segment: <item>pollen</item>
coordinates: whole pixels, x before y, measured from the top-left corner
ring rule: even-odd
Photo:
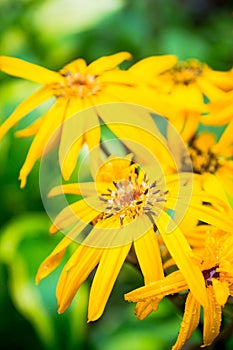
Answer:
[[[61,72],[61,74],[64,78],[64,82],[55,85],[54,88],[54,94],[57,98],[65,96],[69,96],[78,97],[82,99],[86,97],[89,97],[96,94],[100,89],[100,84],[96,79],[97,77],[93,75],[87,74],[83,74],[79,72],[72,73],[69,71],[64,71],[64,68]]]
[[[166,200],[167,191],[160,190],[156,181],[150,183],[145,173],[141,179],[138,168],[135,168],[133,173],[131,173],[127,179],[124,179],[117,182],[113,181],[114,190],[108,189],[106,193],[100,194],[102,195],[98,198],[105,203],[106,207],[100,219],[101,220],[107,219],[114,216],[119,221],[121,226],[125,223],[129,223],[142,214],[146,214],[154,224],[154,218],[157,214],[157,210],[161,210],[163,204]]]

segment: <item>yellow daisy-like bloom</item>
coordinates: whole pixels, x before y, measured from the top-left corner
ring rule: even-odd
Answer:
[[[47,142],[53,133],[64,121],[75,113],[88,107],[109,102],[117,102],[122,101],[140,104],[151,107],[151,101],[154,100],[154,96],[148,97],[148,90],[128,71],[119,69],[118,65],[124,61],[130,59],[131,55],[126,52],[121,52],[110,56],[102,57],[87,65],[84,59],[78,59],[67,65],[58,72],[55,72],[45,68],[16,58],[0,56],[0,70],[14,76],[30,80],[38,83],[44,86],[22,102],[0,127],[0,139],[5,135],[7,131],[33,110],[45,101],[52,97],[55,98],[55,103],[49,111],[43,116],[38,119],[25,129],[18,132],[18,136],[23,137],[34,136],[34,139],[29,150],[26,160],[20,172],[21,187],[25,186],[26,180],[36,160],[40,158]],[[76,160],[82,145],[86,142],[90,150],[91,149],[98,146],[100,139],[100,131],[98,127],[92,129],[93,125],[98,126],[99,122],[97,113],[93,110],[88,119],[82,120],[75,127],[77,134],[83,135],[77,141],[73,147],[73,153],[62,169],[64,178],[68,179],[74,167],[70,165],[71,161],[75,163],[73,157]],[[61,130],[61,143],[64,145],[69,137],[70,130],[66,130],[66,122]]]
[[[202,184],[206,191],[212,193],[216,191],[216,181],[220,181],[225,190],[229,195],[233,197],[233,153],[232,134],[229,129],[226,129],[217,143],[216,140],[216,136],[209,132],[203,132],[194,138],[193,139],[189,147],[189,151],[190,155],[193,165],[193,173],[198,174],[196,177]],[[183,169],[185,171],[185,163]]]
[[[221,309],[226,303],[230,295],[233,296],[233,241],[232,233],[227,233],[207,225],[206,230],[208,234],[205,245],[205,249],[196,255],[196,263],[200,265],[205,282],[205,285],[208,298],[208,302],[204,307],[204,318],[203,341],[203,346],[207,346],[211,344],[218,335],[220,331],[222,310]],[[156,281],[129,293],[125,295],[126,300],[139,302],[151,300],[164,297],[164,296],[185,291],[189,289],[184,277],[180,271],[175,271],[160,281]],[[177,340],[171,350],[180,350],[198,326],[200,318],[200,304],[190,290],[187,296],[183,318]]]
[[[61,261],[68,246],[75,240],[81,242],[63,269],[57,287],[57,296],[59,308],[59,312],[63,312],[70,304],[78,289],[94,268],[98,265],[91,288],[90,293],[88,316],[89,321],[95,320],[101,316],[118,274],[126,258],[133,246],[146,284],[147,283],[163,278],[163,273],[160,250],[157,237],[159,233],[176,264],[184,274],[189,287],[202,305],[207,303],[204,280],[198,266],[194,265],[191,248],[177,225],[173,225],[172,231],[168,233],[168,226],[172,220],[169,214],[169,208],[174,209],[177,203],[179,183],[173,174],[164,184],[159,174],[157,178],[149,178],[144,169],[134,162],[128,157],[124,158],[110,157],[97,172],[95,182],[91,183],[68,184],[54,188],[49,195],[54,196],[60,194],[81,194],[83,198],[63,209],[55,219],[50,232],[55,233],[59,230],[68,230],[67,235],[47,258],[43,262],[38,271],[36,279],[38,282],[56,268]],[[156,308],[156,303],[147,304],[148,313]]]
[[[201,114],[208,112],[208,107],[204,102],[204,98],[210,100],[220,98],[225,95],[225,91],[233,87],[232,78],[229,72],[213,71],[208,65],[201,63],[195,59],[191,59],[183,62],[179,62],[175,55],[173,57],[173,64],[169,67],[164,67],[163,72],[158,72],[155,62],[155,57],[150,57],[142,60],[134,65],[130,70],[138,74],[141,72],[142,79],[146,79],[149,85],[153,87],[155,91],[160,93],[162,99],[166,98],[167,102],[167,109],[163,110],[163,115],[167,116],[181,134],[185,140],[189,140],[194,134],[197,129]],[[150,73],[150,77],[144,75],[145,70]]]

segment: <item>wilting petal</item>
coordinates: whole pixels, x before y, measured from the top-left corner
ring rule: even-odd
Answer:
[[[116,279],[127,255],[131,247],[131,243],[117,248],[105,249],[102,256],[94,278],[91,288],[89,301],[88,314],[88,321],[93,321],[99,318],[102,314]]]
[[[169,215],[162,211],[160,216],[156,222],[156,225],[163,239],[166,246],[178,267],[181,271],[190,289],[195,297],[201,305],[205,305],[207,301],[206,291],[204,279],[201,271],[199,266],[195,264],[193,257],[193,253],[186,239],[183,234],[178,227],[174,227],[174,229],[170,232],[166,232],[171,219]]]
[[[179,335],[175,344],[172,348],[172,350],[181,350],[186,341],[189,339],[197,327],[199,323],[200,315],[200,305],[194,297],[191,292],[190,292],[187,297],[185,305],[185,309],[183,319],[180,328]]]
[[[204,320],[203,341],[203,346],[207,346],[211,344],[218,335],[220,331],[221,319],[222,316],[221,307],[216,301],[214,291],[212,286],[207,287],[208,303],[204,309]]]
[[[38,270],[36,277],[36,283],[38,284],[40,280],[44,278],[52,272],[60,263],[65,253],[67,248],[72,242],[72,240],[66,237],[65,236],[62,240],[52,252],[41,264]]]
[[[1,56],[0,59],[0,70],[1,70],[8,74],[18,77],[37,82],[38,83],[45,84],[49,84],[53,82],[58,82],[63,80],[62,76],[58,73],[50,70],[46,68],[33,64],[17,58],[9,57],[5,56]]]
[[[36,92],[21,103],[18,106],[14,111],[6,120],[0,127],[0,141],[10,128],[11,128],[15,125],[23,118],[42,103],[52,96],[51,90],[46,87],[47,88],[43,88]]]

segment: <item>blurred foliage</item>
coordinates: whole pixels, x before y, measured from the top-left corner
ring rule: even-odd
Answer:
[[[123,302],[123,294],[142,284],[142,280],[138,271],[126,264],[122,270],[102,318],[98,321],[91,324],[86,324],[88,282],[83,285],[71,307],[64,315],[57,315],[56,309],[55,290],[56,283],[60,270],[56,271],[38,286],[34,284],[35,274],[40,263],[54,247],[60,237],[49,237],[48,232],[49,223],[41,202],[38,179],[39,171],[39,163],[30,174],[25,190],[20,190],[17,178],[31,140],[13,138],[13,133],[9,132],[0,146],[1,231],[0,236],[0,321],[1,348],[5,350],[14,348],[18,350],[66,349],[125,350],[147,350],[151,349],[167,350],[176,339],[181,318],[172,303],[168,299],[162,302],[158,311],[142,322],[137,321],[133,314],[134,305]],[[232,67],[233,48],[232,1],[210,0],[178,0],[174,1],[152,0],[98,0],[94,2],[90,0],[0,0],[0,54],[18,57],[56,70],[77,57],[83,57],[89,62],[101,56],[124,50],[132,53],[133,60],[130,64],[146,56],[172,53],[183,59],[194,57],[208,64],[215,69],[224,70]],[[0,120],[7,118],[17,104],[38,87],[34,84],[0,73]],[[197,330],[186,348],[195,349],[200,340],[200,334]],[[233,345],[232,337],[225,345],[225,349],[231,349]],[[40,110],[32,113],[28,118],[33,118],[46,107],[42,105]]]

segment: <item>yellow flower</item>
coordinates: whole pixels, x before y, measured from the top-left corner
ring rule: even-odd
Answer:
[[[211,344],[218,335],[220,331],[221,319],[221,309],[226,303],[229,296],[233,296],[233,238],[232,233],[228,233],[212,228],[207,225],[207,230],[209,233],[206,240],[205,249],[200,252],[196,257],[196,262],[198,262],[205,280],[206,291],[208,297],[208,301],[204,308],[203,346],[207,346]],[[142,301],[146,302],[172,294],[187,291],[188,286],[180,271],[175,271],[161,280],[149,284],[125,295],[125,300],[140,302],[139,317],[142,311],[141,309]],[[200,303],[190,290],[187,296],[183,318],[178,338],[171,350],[180,350],[198,326],[200,317]]]
[[[73,194],[82,195],[83,198],[63,209],[55,219],[50,231],[55,234],[59,229],[65,231],[67,235],[48,257],[42,263],[38,271],[36,280],[38,282],[56,268],[61,261],[67,248],[74,240],[81,243],[64,267],[58,282],[57,293],[59,312],[63,312],[70,304],[79,287],[97,265],[97,270],[90,291],[88,318],[90,321],[99,318],[103,311],[115,281],[124,261],[133,246],[146,284],[163,277],[163,273],[160,250],[158,240],[160,236],[175,262],[185,276],[189,287],[202,305],[207,303],[204,280],[199,268],[193,262],[193,256],[190,246],[179,228],[170,217],[169,210],[176,208],[182,192],[181,187],[187,188],[187,176],[184,180],[174,175],[168,175],[166,180],[162,179],[158,169],[143,167],[133,162],[131,157],[120,158],[112,156],[102,165],[96,174],[95,182],[62,185],[53,189],[49,196],[55,196],[59,194]],[[147,312],[151,312],[156,306],[156,302],[147,304]],[[186,195],[181,206],[187,205],[188,199]],[[152,178],[153,173],[158,175]],[[205,212],[201,218],[204,219]],[[200,206],[199,211],[203,210]]]
[[[233,160],[232,158],[233,154],[232,133],[228,127],[222,135],[219,141],[216,143],[216,136],[209,132],[203,132],[194,138],[193,138],[189,147],[190,156],[193,164],[193,171],[196,175],[196,178],[201,182],[204,189],[210,193],[216,192],[217,186],[216,188],[218,180],[227,193],[233,198]],[[185,172],[185,163],[183,169]]]
[[[201,114],[207,112],[208,108],[204,101],[204,97],[209,100],[224,97],[225,91],[233,87],[232,78],[229,72],[213,71],[208,65],[201,63],[195,59],[191,59],[180,63],[175,56],[169,56],[169,61],[165,59],[165,65],[162,61],[162,56],[145,58],[134,65],[130,70],[141,75],[142,79],[147,79],[148,84],[153,87],[156,92],[160,93],[160,98],[167,101],[167,106],[163,111],[163,115],[167,116],[181,134],[185,140],[189,140],[193,135],[197,129]],[[163,69],[158,71],[157,65]],[[142,72],[148,72],[146,75]]]
[[[151,107],[151,100],[155,96],[147,97],[148,91],[129,71],[119,69],[118,65],[122,62],[131,58],[130,54],[126,52],[121,52],[110,56],[102,57],[87,65],[84,59],[78,59],[67,65],[58,72],[55,72],[45,68],[16,58],[0,56],[0,70],[12,75],[29,80],[34,81],[44,86],[22,102],[0,127],[0,139],[4,136],[6,132],[16,124],[29,113],[49,98],[55,98],[55,103],[46,114],[38,119],[25,129],[18,132],[18,136],[23,137],[34,136],[34,139],[29,150],[26,160],[20,172],[21,187],[25,186],[27,177],[37,159],[41,157],[44,148],[54,131],[68,118],[78,112],[88,107],[110,102],[116,102],[123,101],[145,105]],[[77,125],[74,126],[77,135],[81,134],[73,146],[72,155],[67,155],[68,158],[63,167],[62,171],[65,179],[68,179],[74,168],[78,154],[83,144],[86,143],[90,149],[98,146],[100,140],[99,119],[94,108],[86,119],[82,118]],[[62,129],[61,144],[65,145],[71,131],[68,124],[64,123]],[[68,125],[68,131],[66,125]]]

